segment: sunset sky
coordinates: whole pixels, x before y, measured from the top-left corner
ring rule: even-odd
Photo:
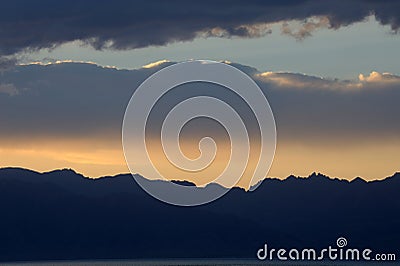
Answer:
[[[236,67],[254,79],[268,99],[275,117],[277,133],[277,144],[275,158],[268,176],[284,178],[291,174],[304,176],[314,172],[321,172],[329,176],[350,179],[360,176],[368,180],[381,179],[400,170],[400,37],[398,33],[400,25],[400,3],[395,1],[356,1],[269,1],[248,1],[245,9],[238,1],[228,2],[204,1],[190,4],[184,1],[148,1],[132,3],[123,1],[115,1],[112,8],[101,1],[72,2],[67,1],[49,2],[40,6],[34,2],[17,1],[2,5],[0,12],[0,167],[22,167],[40,171],[47,171],[60,168],[71,168],[87,176],[96,177],[128,172],[123,153],[121,139],[121,129],[125,109],[133,92],[147,77],[166,66],[192,59],[203,59],[219,61]],[[193,131],[182,138],[189,146],[196,133],[214,129],[200,122]],[[221,150],[229,150],[227,143],[221,142]],[[219,168],[226,159],[222,154]],[[182,175],[170,178],[189,179]]]

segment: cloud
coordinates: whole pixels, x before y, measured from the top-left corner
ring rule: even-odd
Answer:
[[[158,60],[160,61],[150,63],[146,65],[143,66],[143,68],[147,68],[148,69],[161,66],[166,63],[168,63],[171,61],[167,60]]]
[[[206,38],[208,37],[212,37],[229,38],[233,36],[247,37],[252,38],[261,37],[272,33],[271,25],[267,23],[254,23],[256,24],[241,25],[229,30],[221,27],[217,27],[210,29],[203,30],[197,33],[197,36]]]
[[[387,85],[394,84],[399,84],[400,82],[400,76],[394,75],[390,73],[381,73],[374,71],[367,76],[365,76],[362,74],[359,75],[359,79],[361,82],[372,83],[379,83]]]
[[[12,84],[0,84],[0,95],[1,93],[6,94],[10,96],[14,96],[18,94],[19,94],[19,90]]]
[[[281,29],[282,33],[293,37],[297,39],[298,40],[302,40],[307,37],[311,36],[314,31],[318,29],[331,27],[330,22],[328,17],[323,16],[321,17],[315,17],[307,18],[298,25],[295,25],[298,27],[294,27],[288,22],[284,22]]]
[[[359,79],[349,80],[343,80],[323,78],[296,73],[263,72],[254,76],[267,95],[275,115],[281,137],[288,139],[295,139],[317,143],[329,140],[333,143],[340,141],[348,142],[379,141],[379,138],[397,138],[400,134],[400,120],[398,116],[400,108],[397,102],[400,96],[400,78],[394,74],[373,72],[368,75],[359,74]]]
[[[363,86],[360,82],[338,80],[336,79],[325,79],[325,78],[307,75],[306,74],[285,72],[264,72],[253,75],[254,77],[264,83],[269,84],[273,87],[277,87],[285,89],[294,89],[309,90],[313,89],[322,90],[344,90],[360,88]]]
[[[55,2],[47,0],[38,4],[30,1],[19,0],[4,2],[0,11],[0,56],[12,55],[21,51],[30,51],[45,48],[53,49],[61,44],[72,41],[81,41],[98,49],[115,49],[120,50],[163,45],[179,41],[190,41],[197,37],[217,36],[222,38],[241,37],[251,38],[262,36],[271,32],[269,27],[270,23],[283,23],[283,32],[300,39],[310,35],[312,31],[322,27],[337,28],[361,21],[372,14],[382,25],[390,25],[394,32],[398,31],[400,24],[400,3],[395,1],[360,0],[350,1],[289,1],[207,1],[163,1],[159,0],[143,1],[86,1],[74,2],[63,0]],[[288,21],[303,21],[297,30],[289,26]]]
[[[28,129],[32,135],[80,137],[112,135],[119,138],[123,115],[128,102],[135,88],[150,75],[162,67],[174,63],[167,60],[162,60],[134,70],[123,70],[101,67],[91,63],[59,62],[18,66],[15,70],[9,70],[2,73],[3,82],[0,86],[0,119],[3,125],[0,133],[4,136],[24,136]],[[400,134],[400,106],[397,102],[400,97],[400,77],[393,74],[373,72],[367,75],[361,74],[353,80],[344,80],[325,78],[296,73],[278,72],[261,72],[252,67],[227,62],[252,76],[260,86],[269,100],[275,115],[281,136],[286,135],[290,138],[302,136],[306,138],[318,137],[325,138],[334,137],[339,131],[341,138],[346,136],[350,139],[355,136],[366,137],[378,134],[395,136]],[[190,90],[184,89],[179,97],[169,96],[172,102],[187,96]],[[213,88],[204,88],[212,93],[217,90]],[[221,92],[217,96],[226,97]],[[16,88],[29,88],[20,91]]]
[[[379,89],[396,87],[400,87],[400,76],[389,73],[380,73],[373,70],[369,75],[359,74],[358,80],[343,80],[326,78],[307,75],[306,74],[286,72],[263,72],[254,74],[254,78],[258,79],[264,83],[270,84],[277,87],[285,89],[320,90],[327,90],[346,91],[360,89]]]

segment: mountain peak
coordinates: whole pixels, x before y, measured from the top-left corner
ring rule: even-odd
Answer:
[[[360,177],[357,177],[355,178],[349,182],[352,183],[356,183],[363,184],[361,183],[366,183],[368,182]]]

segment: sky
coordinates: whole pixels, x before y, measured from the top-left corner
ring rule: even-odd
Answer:
[[[192,41],[170,43],[164,46],[154,47],[154,46],[125,51],[114,51],[110,50],[102,51],[95,50],[79,41],[69,42],[53,50],[44,49],[26,55],[24,62],[50,62],[67,60],[95,62],[103,66],[113,66],[123,69],[130,69],[139,68],[151,62],[156,62],[164,59],[177,62],[193,59],[226,60],[242,63],[262,70],[299,72],[324,77],[347,79],[354,79],[361,73],[369,73],[373,71],[390,72],[397,73],[400,68],[400,60],[395,56],[387,56],[396,53],[400,44],[400,38],[393,33],[388,25],[384,26],[375,20],[374,16],[367,16],[365,20],[336,30],[328,29],[316,29],[311,32],[312,36],[301,39],[297,39],[287,34],[282,34],[282,23],[276,23],[271,26],[272,33],[258,38],[224,38],[212,37],[206,38],[200,37]],[[298,28],[301,22],[295,21],[293,26]]]
[[[72,168],[90,177],[96,177],[128,172],[122,151],[121,128],[125,109],[133,92],[147,77],[166,66],[191,59],[202,59],[222,61],[243,71],[255,80],[270,103],[276,121],[277,143],[275,158],[268,176],[282,178],[292,174],[305,176],[315,171],[335,177],[350,179],[360,176],[368,180],[381,179],[399,170],[400,124],[398,99],[400,95],[400,63],[399,48],[400,5],[399,1],[354,1],[204,1],[198,2],[172,1],[167,4],[163,1],[116,1],[111,4],[104,1],[87,1],[83,3],[66,1],[34,3],[27,1],[6,2],[0,13],[0,167],[18,166],[40,171],[47,171],[59,168]],[[188,145],[187,153],[196,156],[192,141],[199,132],[218,130],[206,122],[200,122],[181,139]],[[221,139],[221,161],[217,167],[221,171],[229,145]],[[187,175],[171,172],[171,179],[189,179]],[[217,139],[225,134],[216,133]]]

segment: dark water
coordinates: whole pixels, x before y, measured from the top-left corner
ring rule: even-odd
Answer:
[[[43,265],[47,266],[54,265],[60,266],[73,265],[95,265],[93,266],[114,265],[123,266],[127,265],[140,266],[138,265],[148,266],[152,265],[159,266],[193,266],[208,265],[223,266],[230,265],[234,266],[245,265],[271,265],[283,266],[287,265],[294,266],[320,265],[333,266],[347,266],[369,265],[374,266],[383,265],[400,265],[400,262],[370,262],[362,261],[356,262],[340,261],[336,262],[326,261],[297,261],[293,262],[271,261],[241,260],[231,260],[227,259],[215,260],[205,260],[201,259],[193,260],[172,260],[122,260],[114,261],[116,260],[94,261],[60,261],[38,262],[26,262],[4,263],[0,263],[0,265],[11,265],[13,266],[18,265],[29,266],[33,265],[36,266]]]

